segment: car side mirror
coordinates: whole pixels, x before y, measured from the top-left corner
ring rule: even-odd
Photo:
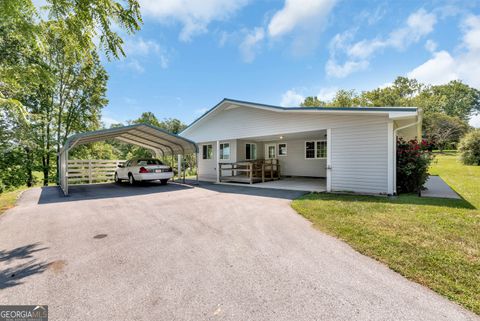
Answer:
[[[125,166],[121,164],[118,164],[119,169],[120,168],[123,168]]]

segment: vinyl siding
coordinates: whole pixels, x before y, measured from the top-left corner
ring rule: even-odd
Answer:
[[[388,127],[388,122],[372,122],[369,124],[364,124],[349,128],[332,128],[332,177],[331,181],[332,185],[332,191],[348,191],[368,193],[387,193],[388,161],[387,147],[388,139],[387,131]]]
[[[196,142],[202,142],[219,140],[238,139],[247,140],[254,137],[272,135],[295,133],[307,131],[314,131],[329,128],[351,128],[372,123],[383,122],[387,122],[387,115],[358,114],[352,115],[333,115],[314,113],[295,113],[270,111],[246,107],[239,107],[233,109],[220,111],[202,121],[199,125],[192,128],[181,135]]]
[[[216,162],[217,158],[217,145],[216,141],[211,141],[207,142],[198,143],[199,147],[198,172],[200,180],[209,181],[216,181],[216,174],[217,166]],[[227,163],[231,162],[235,162],[237,159],[237,144],[236,140],[224,140],[219,143],[230,143],[230,160],[221,160],[221,162]],[[203,149],[202,145],[211,144],[213,148],[213,155],[212,159],[203,159]]]
[[[244,144],[251,138],[264,136],[315,131],[330,128],[332,133],[331,150],[331,181],[332,191],[350,191],[364,193],[387,193],[388,177],[388,117],[384,115],[359,114],[343,115],[333,115],[313,113],[304,114],[283,112],[277,112],[245,107],[219,111],[182,135],[196,142],[212,142],[215,154],[216,140],[228,140],[232,143],[235,141],[235,158],[232,145],[232,162],[238,156],[238,160],[244,160],[245,149]],[[304,139],[296,141],[287,141],[288,147],[288,158],[280,157],[282,175],[301,176],[314,176],[325,177],[326,160],[304,160]],[[203,164],[203,159],[199,159],[199,174],[201,179],[208,177],[216,179],[215,164],[216,155],[212,163]],[[258,158],[263,158],[264,154],[262,143],[257,142]]]
[[[290,140],[270,142],[265,142],[265,144],[275,143],[276,147],[277,157],[280,163],[281,176],[295,176],[318,177],[326,177],[326,159],[305,159],[305,141],[310,140],[321,140],[325,137],[311,137],[309,136],[304,139],[298,140]],[[278,143],[287,143],[287,156],[278,156]]]

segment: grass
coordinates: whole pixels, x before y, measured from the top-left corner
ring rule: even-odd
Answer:
[[[23,187],[12,191],[6,192],[0,194],[0,215],[4,213],[7,210],[15,206],[15,204],[21,192],[22,192],[27,189],[27,187]]]
[[[28,187],[24,186],[11,191],[0,193],[0,215],[4,213],[7,210],[15,206],[17,200],[21,192],[22,192],[28,189]],[[43,177],[41,172],[35,171],[33,173],[35,182],[35,186],[40,186]]]
[[[458,163],[455,153],[450,153],[438,154],[430,172],[434,175],[439,175],[465,199],[457,200],[419,198],[413,195],[404,195],[394,198],[367,196],[324,194],[308,194],[294,201],[292,205],[295,210],[308,219],[319,229],[345,241],[358,251],[386,264],[392,269],[410,279],[428,287],[480,315],[480,166],[465,166]]]

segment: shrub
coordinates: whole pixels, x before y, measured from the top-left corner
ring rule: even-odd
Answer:
[[[480,165],[480,129],[477,129],[470,132],[464,136],[460,143],[459,148],[460,154],[460,158],[463,164],[468,165]]]
[[[401,137],[397,141],[397,190],[402,193],[409,193],[413,192],[420,193],[429,175],[428,171],[429,166],[433,159],[433,154],[429,151],[430,147],[430,143],[424,140],[420,143],[416,140],[405,141]]]

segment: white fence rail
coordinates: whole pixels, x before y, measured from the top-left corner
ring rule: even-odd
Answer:
[[[123,164],[126,160],[68,160],[68,173],[67,175],[69,184],[73,184],[92,183],[100,182],[113,181],[114,177],[115,170],[119,164]]]

